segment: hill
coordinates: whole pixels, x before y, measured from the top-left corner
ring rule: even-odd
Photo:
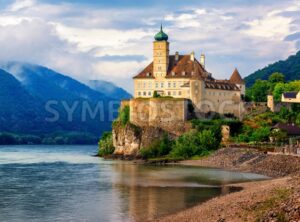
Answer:
[[[115,96],[115,90],[113,93],[103,90],[99,92],[80,82],[67,76],[42,66],[32,64],[16,62],[9,62],[1,65],[0,78],[0,132],[6,131],[14,133],[22,133],[38,135],[44,134],[61,132],[66,133],[72,132],[76,133],[90,133],[98,137],[105,131],[110,130],[113,117],[108,109],[108,105],[111,100],[116,101]],[[126,97],[128,94],[122,95],[122,90],[119,88],[119,97]]]
[[[30,95],[16,78],[0,68],[0,131],[13,131],[18,132],[23,130],[20,129],[26,129],[32,132],[37,130],[37,128],[41,126],[44,118],[41,114],[42,102]]]
[[[95,90],[104,94],[107,94],[111,96],[112,98],[121,100],[125,99],[129,99],[133,96],[123,89],[117,86],[110,82],[102,80],[91,80],[88,82],[88,86]]]
[[[251,87],[255,82],[258,79],[267,80],[271,74],[275,72],[279,72],[285,75],[285,79],[288,81],[295,80],[299,80],[300,78],[300,50],[296,55],[292,55],[287,59],[283,61],[279,61],[269,65],[266,67],[257,71],[252,74],[251,74],[244,79],[247,87]]]

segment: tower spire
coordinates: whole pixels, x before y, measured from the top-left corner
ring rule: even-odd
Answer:
[[[163,28],[162,23],[161,21],[160,31],[156,34],[154,38],[155,38],[156,41],[167,41],[168,39],[168,35],[167,34],[163,32]]]

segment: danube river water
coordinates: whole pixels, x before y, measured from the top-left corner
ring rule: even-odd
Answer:
[[[231,190],[224,186],[229,183],[266,179],[264,176],[246,173],[231,172],[215,169],[180,166],[154,166],[136,165],[131,162],[117,161],[109,161],[91,156],[97,152],[97,146],[0,146],[0,221],[19,222],[29,221],[36,222],[76,221],[80,222],[131,221],[143,221],[176,212],[199,203],[216,196],[228,193]]]

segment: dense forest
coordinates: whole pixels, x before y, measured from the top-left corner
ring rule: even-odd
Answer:
[[[57,132],[53,134],[39,135],[18,134],[10,133],[0,133],[0,145],[21,145],[19,144],[26,145],[37,145],[41,144],[48,145],[63,145],[67,144],[72,145],[77,144],[75,145],[96,144],[98,141],[98,137],[95,136],[91,134],[86,133],[70,132]]]
[[[249,87],[253,85],[257,79],[266,80],[274,73],[277,72],[283,73],[285,77],[285,80],[288,81],[299,80],[300,78],[300,50],[296,55],[292,55],[287,59],[283,61],[279,61],[269,65],[262,69],[258,70],[252,74],[251,74],[244,79],[247,87]]]
[[[246,90],[246,100],[248,101],[261,102],[266,102],[267,100],[267,95],[273,95],[274,97],[275,102],[280,102],[281,100],[282,93],[290,91],[300,91],[300,80],[298,80],[287,82],[284,75],[281,73],[276,72],[269,76],[268,80],[259,80],[261,79],[256,80],[254,84]]]

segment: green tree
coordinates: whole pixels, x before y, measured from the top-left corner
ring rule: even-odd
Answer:
[[[140,151],[141,156],[145,159],[146,159],[165,156],[169,154],[172,148],[172,142],[169,138],[167,134],[165,134],[161,140],[154,141],[150,146],[146,148],[142,148]]]
[[[286,83],[280,82],[275,85],[273,92],[274,100],[278,102],[281,101],[282,94],[285,92],[294,91],[300,91],[300,81],[294,81],[292,82]]]
[[[113,153],[115,149],[113,145],[112,133],[110,132],[104,132],[99,142],[99,148],[98,155],[102,157],[108,155],[113,154]]]
[[[220,144],[220,143],[211,130],[204,130],[200,132],[195,131],[189,132],[181,136],[176,140],[171,152],[171,156],[176,158],[178,157],[182,158],[187,159],[194,156],[202,156],[206,154],[210,151],[218,148]]]
[[[251,134],[250,140],[254,142],[265,142],[269,141],[270,134],[271,132],[270,127],[263,127],[259,128],[253,131],[252,136]]]
[[[285,90],[286,87],[284,83],[277,83],[274,88],[273,92],[274,100],[277,102],[281,101],[282,93],[283,93],[287,90]]]
[[[270,81],[268,82],[274,83],[285,82],[285,77],[282,73],[276,72],[272,74],[271,74],[268,79]]]
[[[123,109],[122,108],[119,114],[119,118],[123,126],[124,126],[129,122],[130,118],[130,108],[127,104],[127,106],[124,106]]]
[[[247,90],[246,95],[248,97],[253,101],[258,102],[266,102],[267,100],[267,96],[269,92],[270,88],[270,85],[268,81],[264,80],[256,80],[255,84],[250,88]]]
[[[18,140],[17,139],[13,134],[5,133],[1,133],[0,136],[0,145],[11,145],[18,144]]]
[[[159,98],[160,96],[157,91],[154,91],[153,96],[153,98]]]

